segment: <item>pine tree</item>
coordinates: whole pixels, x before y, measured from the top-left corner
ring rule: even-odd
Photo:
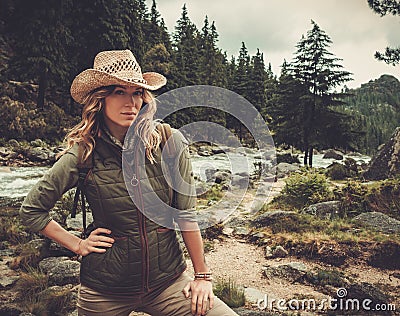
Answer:
[[[390,14],[400,16],[400,1],[392,0],[367,0],[370,7],[374,12],[383,16]],[[384,53],[378,52],[375,53],[375,57],[379,60],[383,61],[394,66],[400,63],[400,47],[396,48],[387,47]]]
[[[308,94],[307,88],[297,79],[292,76],[289,71],[287,62],[285,60],[282,67],[280,76],[275,94],[270,98],[271,105],[268,112],[272,118],[272,126],[274,134],[274,141],[278,144],[290,145],[296,148],[302,148],[304,147],[302,134],[303,130],[302,126],[305,119],[304,116],[306,104],[303,97]]]
[[[72,39],[70,29],[65,25],[64,20],[68,18],[71,3],[67,0],[62,0],[54,2],[50,2],[43,0],[33,1],[19,0],[14,2],[14,6],[11,14],[7,20],[6,31],[14,38],[13,49],[14,53],[9,63],[9,72],[8,77],[18,80],[25,81],[32,80],[39,85],[37,104],[38,108],[44,108],[45,94],[48,87],[59,87],[64,85],[67,81],[71,65],[65,48],[71,43]]]
[[[250,85],[249,90],[253,92],[249,96],[251,103],[256,107],[259,112],[265,111],[267,101],[266,90],[267,79],[267,75],[264,62],[263,54],[257,49],[256,55],[252,57],[251,66],[251,72],[249,80],[250,80]]]
[[[154,47],[155,45],[162,44],[168,52],[168,53],[172,51],[172,46],[171,42],[165,23],[157,9],[157,5],[155,0],[153,0],[150,13],[150,17],[149,22],[151,23],[146,23],[147,25],[146,35],[146,40],[150,48]]]
[[[250,57],[247,50],[246,46],[244,42],[243,42],[240,50],[236,68],[233,77],[232,86],[232,90],[250,102],[251,96],[252,91],[250,90],[251,86],[250,80],[251,72]],[[237,135],[238,135],[241,143],[245,135],[244,133],[243,124],[238,119],[234,119],[230,118],[228,124],[235,129]],[[241,116],[246,116],[246,111],[242,108],[241,104],[238,104],[242,110]]]
[[[332,111],[331,107],[344,103],[340,100],[346,96],[333,90],[351,79],[349,72],[342,70],[343,66],[339,64],[340,59],[327,50],[332,42],[329,36],[312,20],[312,29],[307,32],[307,37],[303,36],[296,46],[297,50],[293,61],[290,65],[291,74],[303,84],[308,90],[309,94],[302,97],[307,103],[303,111],[304,120],[302,138],[303,136],[304,164],[312,167],[313,150],[322,140],[325,135],[323,132],[325,128],[321,123],[321,116],[325,113]],[[339,114],[336,118],[337,123],[339,119]]]

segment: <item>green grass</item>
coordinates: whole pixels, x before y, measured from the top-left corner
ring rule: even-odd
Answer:
[[[214,294],[229,306],[234,308],[243,306],[245,304],[245,300],[244,289],[238,286],[232,281],[230,279],[226,280],[222,279],[218,279],[214,285]]]

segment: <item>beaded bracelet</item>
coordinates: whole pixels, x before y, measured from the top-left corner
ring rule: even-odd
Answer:
[[[211,281],[213,280],[212,275],[212,273],[210,272],[201,272],[199,273],[195,273],[194,275],[194,279],[197,280],[202,280]]]

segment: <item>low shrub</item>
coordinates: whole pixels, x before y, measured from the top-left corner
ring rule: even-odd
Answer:
[[[245,303],[245,297],[243,288],[237,286],[234,282],[229,279],[227,281],[223,279],[218,279],[214,286],[214,294],[224,302],[230,307],[234,308],[243,306]]]
[[[322,174],[315,172],[309,172],[304,174],[299,174],[297,173],[293,174],[285,181],[286,183],[278,199],[298,209],[302,208],[309,205],[325,201],[332,199],[333,195],[329,187],[326,177]]]
[[[376,182],[372,184],[363,184],[357,181],[352,180],[347,182],[345,185],[334,191],[335,199],[342,201],[342,211],[344,216],[353,217],[360,214],[360,213],[372,211],[381,212],[399,220],[400,220],[400,178],[394,179],[387,179]]]

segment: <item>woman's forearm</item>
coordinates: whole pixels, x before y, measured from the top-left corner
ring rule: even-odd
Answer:
[[[44,229],[39,232],[53,240],[62,246],[74,252],[75,253],[80,254],[80,249],[79,245],[81,241],[80,238],[72,234],[66,230],[53,220],[51,220]]]
[[[205,262],[203,242],[199,227],[196,222],[182,221],[178,221],[179,226],[181,230],[182,236],[191,259],[195,273],[204,272],[209,272],[209,268],[207,266]]]

